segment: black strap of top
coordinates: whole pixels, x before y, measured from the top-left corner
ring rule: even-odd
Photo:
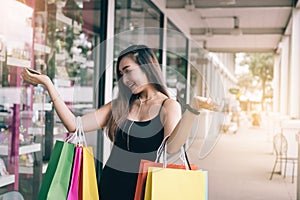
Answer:
[[[161,105],[159,112],[160,113],[164,104],[169,98],[165,98],[167,99],[164,99]]]

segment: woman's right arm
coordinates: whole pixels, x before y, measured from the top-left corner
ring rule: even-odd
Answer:
[[[25,68],[22,73],[23,80],[32,84],[41,84],[45,86],[53,103],[55,109],[59,117],[68,131],[70,132],[74,132],[76,128],[76,117],[67,106],[59,94],[49,77],[46,75],[41,74],[41,75],[34,74]],[[84,131],[88,132],[89,131],[93,131],[105,127],[109,113],[111,109],[111,103],[108,103],[99,109],[90,113],[86,114],[82,116],[82,122]]]

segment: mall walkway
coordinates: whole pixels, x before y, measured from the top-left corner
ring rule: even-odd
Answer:
[[[197,148],[197,141],[194,142],[191,149],[188,150],[191,162],[198,164],[200,167],[209,171],[209,200],[296,200],[296,190],[297,182],[296,177],[293,185],[291,182],[291,177],[284,178],[278,174],[274,174],[273,180],[269,180],[270,175],[274,162],[275,157],[272,152],[272,135],[264,125],[260,128],[252,127],[244,122],[243,126],[241,126],[237,134],[222,134],[217,144],[211,154],[203,160],[199,160],[199,148]]]

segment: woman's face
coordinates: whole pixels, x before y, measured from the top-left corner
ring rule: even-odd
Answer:
[[[140,66],[130,57],[129,56],[125,56],[125,57],[121,59],[119,66],[119,70],[122,76],[123,77],[119,80],[122,81],[123,81],[124,85],[128,87],[132,92],[133,94],[137,94],[143,91],[148,84],[148,79],[146,75],[142,70]]]

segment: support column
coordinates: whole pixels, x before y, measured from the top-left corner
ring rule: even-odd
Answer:
[[[162,42],[162,56],[161,54],[162,58],[162,70],[164,81],[166,84],[167,70],[167,41],[167,17],[165,14],[163,20],[164,20],[163,27],[163,38],[164,38]]]
[[[274,68],[274,76],[273,80],[274,84],[273,103],[273,112],[279,112],[280,110],[280,100],[279,102],[280,96],[280,64],[280,57],[279,55],[275,55]]]
[[[300,51],[300,11],[299,9],[294,9],[293,12],[292,28],[291,43],[291,55],[290,76],[290,95],[289,108],[289,113],[291,117],[300,118],[300,92],[299,88],[300,80],[300,59],[299,55]]]
[[[19,136],[20,118],[19,120],[20,112],[20,105],[18,104],[14,104],[12,110],[13,108],[13,114],[12,123],[10,127],[10,132],[8,150],[8,170],[10,174],[14,174],[15,176],[15,181],[13,186],[13,190],[18,190],[19,188]]]
[[[208,96],[214,96],[215,92],[214,94],[214,79],[215,63],[214,64],[213,60],[211,60],[208,70],[209,70],[208,77],[209,75],[208,82],[209,80],[208,89]]]
[[[104,102],[105,104],[115,98],[115,93],[113,93],[113,81],[114,59],[114,31],[115,23],[114,25],[115,19],[115,0],[110,0],[108,1],[107,2],[107,21],[107,25],[106,36],[106,40],[103,41],[101,45],[105,44],[106,53],[105,51],[106,56],[105,67],[105,83],[104,98]],[[103,163],[103,165],[106,163],[110,154],[111,148],[111,141],[107,138],[109,137],[102,137],[102,146],[103,144],[102,152],[99,153],[103,154],[99,157]],[[98,84],[98,80],[101,80],[99,79],[98,78],[96,84]],[[97,59],[101,59],[101,56],[100,58],[98,57]],[[99,49],[101,50],[105,49],[103,48],[104,49]]]
[[[298,163],[297,167],[297,180],[296,178],[297,182],[297,194],[296,199],[299,200],[300,200],[300,166]],[[296,136],[297,141],[298,145],[298,155],[300,155],[300,130]],[[298,156],[298,162],[299,164],[300,162],[300,156]]]
[[[207,97],[212,95],[212,82],[211,84],[212,80],[211,82],[212,78],[212,73],[213,63],[211,59],[210,58],[209,63],[207,66],[207,72],[206,76],[207,74],[206,81],[207,86],[206,89],[206,95]]]
[[[289,69],[289,45],[290,37],[288,36],[284,37],[283,36],[282,43],[281,64],[280,69],[280,75],[281,73],[280,80],[280,110],[281,114],[288,114],[288,91]]]
[[[189,58],[191,54],[191,44],[189,39],[186,39],[186,54],[185,58],[186,62],[186,102],[190,102],[191,94],[191,64],[189,61]],[[195,95],[194,93],[193,95]]]

